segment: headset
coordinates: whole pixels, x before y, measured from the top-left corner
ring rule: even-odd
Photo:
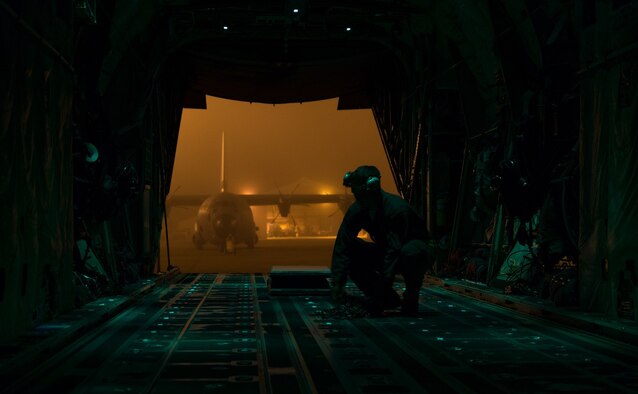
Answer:
[[[366,178],[364,183],[366,191],[376,191],[380,190],[380,175],[367,175],[369,176],[362,175],[363,169],[370,170],[365,172],[375,172],[378,174],[376,167],[368,168],[371,166],[363,166],[358,168],[354,171],[347,171],[344,176],[343,183],[344,186],[350,187],[354,184],[360,184],[359,179]]]

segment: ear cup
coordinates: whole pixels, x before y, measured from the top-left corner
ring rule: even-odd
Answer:
[[[366,182],[366,190],[371,191],[376,191],[380,189],[380,181],[379,177],[373,176],[369,176]]]
[[[343,185],[349,187],[353,186],[352,185],[352,177],[353,173],[351,171],[347,171],[344,176],[343,181]]]

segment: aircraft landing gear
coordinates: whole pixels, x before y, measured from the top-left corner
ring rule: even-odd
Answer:
[[[258,241],[258,239],[257,235],[255,235],[252,241],[247,241],[247,246],[249,249],[253,249],[255,245]]]
[[[223,243],[224,254],[231,254],[235,255],[236,253],[234,238],[231,234],[226,239],[224,245]]]
[[[192,239],[193,243],[196,248],[196,249],[200,250],[203,248],[204,240],[198,234],[194,234],[192,237]]]

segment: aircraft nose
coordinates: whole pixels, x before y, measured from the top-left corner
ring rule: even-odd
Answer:
[[[216,217],[214,222],[215,230],[218,234],[226,235],[234,231],[236,226],[237,222],[235,218],[229,215],[221,215]]]

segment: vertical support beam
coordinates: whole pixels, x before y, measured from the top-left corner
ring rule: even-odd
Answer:
[[[118,283],[117,267],[116,266],[114,255],[110,220],[104,220],[102,223],[102,234],[104,245],[104,254],[106,259],[107,265],[107,270],[111,280],[116,284]]]
[[[409,175],[408,180],[409,192],[408,199],[411,204],[424,219],[427,217],[428,195],[427,188],[430,183],[428,168],[429,168],[429,140],[432,124],[428,123],[427,126],[423,120],[423,104],[426,100],[423,93],[423,89],[417,89],[402,100],[407,107],[406,112],[409,117],[403,132],[409,135],[408,139],[405,142],[404,150],[413,152],[409,160]],[[421,86],[418,75],[412,76],[410,86],[414,85]],[[432,119],[428,116],[428,122]],[[429,116],[432,111],[428,111]]]
[[[495,278],[497,269],[501,258],[501,248],[503,240],[504,230],[504,209],[503,205],[499,200],[495,215],[495,229],[493,234],[488,263],[488,270],[486,280],[486,284],[490,285],[491,281]]]
[[[124,205],[124,217],[127,234],[128,245],[132,252],[136,254],[138,250],[137,245],[135,245],[135,241],[134,234],[133,226],[131,222],[131,215],[130,211],[129,204]]]
[[[455,211],[450,239],[450,251],[458,249],[460,224],[462,215],[463,208],[465,205],[465,199],[469,175],[469,168],[470,170],[469,159],[469,141],[466,139],[463,156],[457,196],[456,202]]]
[[[151,250],[151,246],[150,215],[151,211],[150,207],[151,187],[148,183],[144,185],[143,198],[142,216],[143,226],[142,249],[145,258],[149,257]]]
[[[426,203],[424,215],[427,224],[427,228],[430,234],[434,236],[435,224],[435,219],[433,214],[432,203],[433,190],[432,185],[432,180],[433,156],[433,136],[434,122],[433,99],[432,95],[428,95],[427,99],[428,107],[427,130],[427,154],[426,169],[427,173],[425,189],[426,197]]]

